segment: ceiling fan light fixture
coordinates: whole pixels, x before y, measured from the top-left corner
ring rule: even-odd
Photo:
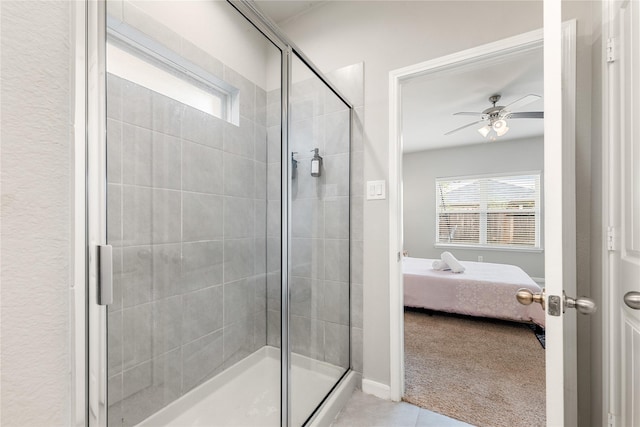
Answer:
[[[486,125],[478,129],[478,131],[482,136],[486,138],[488,136],[492,129],[489,125]]]
[[[497,136],[502,136],[508,132],[509,128],[507,125],[507,123],[504,119],[500,119],[500,120],[495,121],[492,126],[493,130],[496,132]]]

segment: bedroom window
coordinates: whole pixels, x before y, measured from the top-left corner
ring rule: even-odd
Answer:
[[[475,177],[452,177],[436,179],[436,245],[469,246],[491,248],[520,249],[541,249],[540,240],[541,211],[540,206],[540,172],[512,175],[498,175]]]

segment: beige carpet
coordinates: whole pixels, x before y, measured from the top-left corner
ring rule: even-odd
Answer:
[[[405,401],[479,427],[526,427],[545,426],[545,373],[544,350],[531,330],[525,325],[515,323],[422,312],[406,311],[405,316]]]

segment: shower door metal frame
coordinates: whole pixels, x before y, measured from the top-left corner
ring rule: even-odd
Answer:
[[[353,134],[354,107],[334,84],[333,85],[299,48],[250,0],[226,0],[230,4],[274,44],[282,50],[281,85],[281,142],[281,200],[282,204],[281,265],[281,426],[291,427],[291,370],[289,328],[290,319],[289,306],[290,298],[288,274],[290,269],[289,244],[289,236],[291,236],[291,207],[288,200],[289,191],[292,180],[290,164],[290,148],[288,134],[290,122],[290,100],[292,68],[294,55],[313,72],[349,109],[349,180],[348,187],[349,207],[348,211],[349,247],[348,261],[349,269],[348,334],[349,366],[305,421],[304,425],[309,425],[332,393],[351,370],[351,201],[351,146]]]
[[[83,328],[76,327],[75,338],[82,336],[85,342],[85,361],[75,361],[78,366],[85,367],[86,377],[83,390],[76,390],[76,395],[85,399],[84,425],[102,427],[107,425],[108,408],[107,383],[107,306],[98,304],[97,289],[97,250],[99,246],[107,244],[107,152],[106,129],[106,47],[107,25],[106,0],[85,0],[76,12],[84,15],[84,26],[81,30],[85,45],[84,66],[85,76],[76,76],[85,90],[85,112],[84,123],[86,131],[84,142],[86,157],[79,161],[85,165],[84,188],[84,197],[76,196],[84,202],[85,246],[82,254],[76,254],[76,263],[83,263],[85,267],[84,281],[86,295],[85,312],[76,314],[84,319]],[[281,197],[282,208],[281,261],[281,426],[291,427],[291,370],[289,328],[289,282],[288,274],[290,270],[289,239],[291,232],[291,208],[288,198],[290,193],[291,171],[289,160],[289,101],[293,55],[297,56],[349,109],[349,160],[351,156],[352,125],[354,116],[353,106],[285,34],[249,0],[227,0],[236,10],[282,52],[281,63]],[[351,370],[351,272],[349,267],[349,366],[305,422],[309,424],[332,392]],[[351,259],[351,204],[349,200],[349,266]],[[81,424],[79,415],[76,419],[76,425]],[[349,183],[351,180],[351,169],[349,165]]]

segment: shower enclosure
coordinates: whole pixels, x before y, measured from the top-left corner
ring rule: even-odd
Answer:
[[[96,227],[90,245],[97,268],[89,309],[89,424],[101,426],[216,425],[306,425],[350,368],[350,170],[351,106],[283,35],[248,2],[115,0],[95,3],[90,13],[99,24],[93,41],[95,86],[90,88],[90,128],[90,163],[98,170],[89,176],[95,190],[89,211]]]

